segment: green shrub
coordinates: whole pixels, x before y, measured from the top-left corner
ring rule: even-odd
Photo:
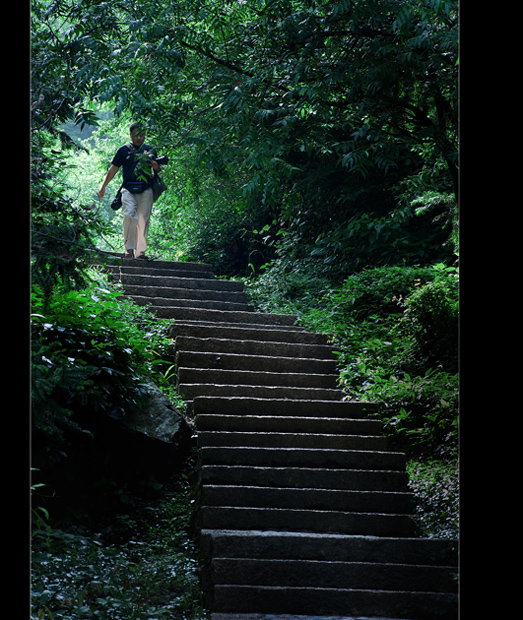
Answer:
[[[288,307],[289,311],[299,310],[303,315],[304,321],[313,318],[315,328],[321,331],[333,331],[333,327],[354,321],[361,322],[377,315],[383,320],[390,314],[398,315],[404,312],[400,302],[415,291],[417,287],[437,277],[437,272],[431,267],[407,267],[391,266],[370,268],[349,276],[341,286],[330,278],[320,260],[309,257],[295,262],[283,259],[275,260],[266,271],[253,282],[247,283],[248,291],[253,301],[260,309],[273,310]],[[321,316],[323,312],[323,326]]]
[[[376,313],[382,316],[401,313],[401,309],[396,301],[411,294],[421,281],[426,281],[435,277],[432,268],[422,267],[409,267],[387,266],[368,269],[362,271],[349,277],[334,299],[339,302],[341,308],[358,320],[362,320]]]
[[[404,337],[406,345],[406,352],[409,357],[419,360],[425,368],[441,367],[448,372],[458,372],[458,335],[459,287],[457,278],[449,277],[435,280],[422,286],[406,299],[403,304],[404,312],[397,328],[398,336]]]
[[[245,281],[246,290],[249,295],[251,301],[257,309],[267,312],[295,313],[304,317],[315,308],[324,306],[324,299],[331,287],[331,281],[322,274],[316,259],[304,259],[296,263],[290,261],[277,259],[260,276],[253,280]]]
[[[379,418],[385,422],[385,430],[391,438],[391,447],[404,451],[410,456],[423,457],[432,456],[440,458],[451,458],[455,456],[458,448],[459,416],[459,375],[427,370],[426,376],[411,376],[405,372],[401,375],[377,370],[368,373],[361,398],[376,403]]]
[[[454,269],[437,265],[423,278],[417,277],[410,291],[396,296],[394,302],[400,314],[387,314],[387,299],[392,290],[382,296],[382,311],[352,323],[358,328],[342,341],[340,360],[342,367],[340,371],[341,385],[350,398],[375,402],[386,430],[391,437],[393,446],[412,455],[435,455],[441,457],[453,456],[457,450],[459,399],[459,380],[457,372],[458,282]],[[366,310],[377,310],[379,303],[379,283],[370,290],[376,291],[374,304]]]
[[[93,282],[90,287],[80,291],[56,291],[48,301],[39,287],[35,286],[32,295],[32,310],[31,393],[33,429],[37,447],[41,443],[52,449],[53,457],[59,459],[63,454],[63,446],[76,434],[89,434],[89,430],[81,419],[99,411],[114,417],[121,416],[127,405],[139,405],[145,397],[144,378],[148,376],[159,379],[158,364],[170,341],[160,333],[160,328],[149,313],[128,300],[119,299],[120,291],[111,291]]]

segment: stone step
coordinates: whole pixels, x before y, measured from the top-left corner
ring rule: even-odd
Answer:
[[[236,370],[209,369],[177,367],[177,375],[179,384],[196,383],[204,383],[228,385],[249,385],[305,387],[333,389],[337,389],[338,376],[325,374],[285,373],[258,371]]]
[[[207,321],[186,319],[172,324],[166,325],[166,331],[172,332],[171,337],[177,337],[176,328],[180,326],[208,328],[226,329],[230,328],[235,329],[239,329],[266,330],[277,334],[281,331],[285,332],[314,333],[308,332],[302,327],[296,324],[290,325],[271,324],[271,323],[260,324],[244,322],[240,323],[236,322],[222,322],[218,325],[213,321]],[[254,317],[261,313],[256,312],[249,316]],[[212,330],[206,333],[203,337],[208,337]],[[193,335],[190,333],[184,334],[183,332],[178,335]],[[195,337],[201,337],[199,334]]]
[[[332,347],[328,345],[297,343],[271,342],[252,340],[231,340],[224,338],[195,338],[188,336],[177,336],[176,341],[176,350],[204,352],[229,353],[235,353],[245,355],[259,355],[281,357],[290,357],[322,359],[336,359]]]
[[[230,301],[219,301],[199,299],[183,299],[165,298],[153,296],[140,296],[129,294],[124,295],[134,300],[138,305],[143,306],[150,304],[155,307],[168,307],[191,308],[202,308],[207,309],[249,312],[255,309],[248,304],[242,303],[237,303]]]
[[[177,272],[182,271],[211,273],[214,276],[213,268],[211,264],[188,262],[157,260],[138,261],[134,259],[127,258],[125,253],[121,253],[119,257],[111,258],[108,262],[98,263],[98,265],[109,270],[121,269],[142,271],[144,270],[152,270],[156,272]]]
[[[223,311],[198,308],[183,308],[164,306],[152,309],[152,310],[158,318],[173,319],[177,321],[201,321],[217,323],[231,323],[261,325],[282,325],[291,326],[296,323],[297,316],[293,315],[269,314],[254,312]]]
[[[149,275],[133,272],[129,273],[123,269],[118,276],[119,281],[124,285],[133,285],[151,287],[188,288],[195,290],[243,291],[245,286],[240,282],[220,279],[211,277],[209,278],[184,277],[171,275],[167,273],[158,272],[159,275]]]
[[[212,270],[203,268],[202,269],[190,268],[188,263],[172,263],[179,266],[161,267],[153,267],[154,263],[143,264],[133,261],[133,264],[115,265],[108,265],[104,268],[118,281],[121,274],[134,275],[159,276],[168,276],[194,278],[214,279],[216,277]]]
[[[311,587],[290,587],[235,585],[220,584],[214,587],[213,610],[220,612],[251,613],[290,614],[304,614],[329,615],[338,614],[344,617],[366,615],[358,620],[367,620],[369,615],[389,618],[393,616],[418,620],[456,620],[458,611],[457,595],[450,593],[417,592]]]
[[[335,373],[337,366],[336,360],[325,360],[309,358],[278,357],[272,356],[232,354],[210,352],[183,351],[176,351],[175,356],[175,361],[177,368],[189,368],[212,369],[275,372],[287,374],[293,372],[300,373],[331,374]]]
[[[222,584],[306,587],[346,588],[350,584],[350,589],[367,589],[372,583],[372,589],[429,592],[439,592],[456,593],[456,584],[451,567],[392,563],[327,561],[319,560],[269,559],[265,560],[240,558],[217,558],[212,561],[214,584]]]
[[[191,271],[204,271],[213,273],[213,268],[211,264],[179,261],[170,261],[158,259],[143,261],[138,261],[135,259],[128,259],[122,254],[123,259],[121,263],[123,267],[134,268],[150,268],[155,270],[166,271],[188,270]]]
[[[200,289],[196,290],[191,288],[179,288],[160,286],[150,286],[124,285],[125,294],[130,296],[152,298],[157,297],[165,299],[185,300],[198,300],[228,302],[232,302],[246,305],[250,305],[248,296],[242,291],[231,291]]]
[[[376,450],[383,451],[387,449],[388,441],[385,436],[377,436],[305,433],[290,432],[284,433],[264,432],[198,431],[198,446],[219,446],[258,447],[324,449],[359,450]]]
[[[248,411],[245,415],[209,414],[198,413],[195,421],[198,431],[260,432],[269,433],[273,432],[294,433],[305,433],[353,435],[357,434],[366,435],[381,435],[383,425],[381,421],[377,420],[364,419],[286,416],[251,415]]]
[[[179,336],[187,336],[199,338],[226,338],[234,340],[253,340],[317,344],[327,345],[329,341],[329,335],[305,331],[303,328],[296,327],[254,326],[240,326],[236,324],[219,325],[206,323],[182,323],[176,322],[167,329],[167,335],[172,338]]]
[[[283,488],[251,486],[221,485],[214,485],[202,484],[200,491],[202,505],[207,506],[255,508],[266,509],[290,509],[335,512],[397,514],[411,514],[413,494],[409,492],[367,491],[340,490],[317,488]]]
[[[233,397],[242,396],[251,398],[300,399],[326,399],[339,400],[343,395],[341,391],[336,389],[314,388],[279,386],[271,386],[231,385],[224,385],[203,383],[195,384],[178,383],[178,392],[181,397],[186,400],[192,400],[197,397],[201,396],[224,397]]]
[[[261,415],[275,416],[356,419],[365,418],[376,410],[372,403],[341,401],[330,401],[315,400],[297,401],[276,399],[233,397],[226,398],[206,397],[202,396],[194,399],[194,410],[196,414]]]
[[[412,536],[415,525],[408,514],[395,514],[303,509],[255,507],[219,506],[202,506],[197,517],[197,523],[203,528],[259,530],[264,528],[273,530],[288,531],[329,532],[381,536]]]
[[[343,616],[338,615],[329,617],[306,614],[301,614],[298,616],[290,614],[275,614],[253,613],[231,613],[211,612],[209,615],[209,620],[403,620],[396,618],[373,617],[365,616],[365,618],[345,615]]]
[[[258,486],[300,488],[313,488],[382,491],[403,491],[407,490],[408,476],[406,472],[398,471],[346,469],[325,469],[248,466],[212,465],[201,466],[201,479],[203,484],[216,484]]]
[[[287,467],[333,469],[359,469],[404,471],[406,463],[405,453],[386,451],[344,450],[324,449],[286,448],[234,447],[224,447],[202,446],[200,450],[201,464],[206,465],[232,465],[274,467]]]
[[[447,566],[458,567],[458,541],[453,539],[401,538],[366,536],[355,536],[327,533],[282,532],[265,529],[257,531],[242,531],[207,529],[202,530],[200,536],[200,546],[202,557],[209,560],[213,557],[226,557],[243,558],[323,560],[351,562],[368,562]]]
[[[323,616],[317,616],[313,615],[301,614],[299,616],[286,614],[271,614],[249,613],[231,613],[211,612],[209,615],[209,620],[362,620],[362,617],[357,618],[353,616],[332,616],[327,619]],[[363,620],[403,620],[397,618],[371,617],[366,616]]]

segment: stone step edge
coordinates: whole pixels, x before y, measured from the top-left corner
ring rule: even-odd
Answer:
[[[306,400],[314,396],[332,397],[332,401],[337,402],[343,397],[342,391],[336,388],[329,388],[284,386],[240,384],[179,383],[177,387],[180,396],[188,400],[192,400],[201,395],[221,397],[233,397],[236,395],[249,397],[272,394],[274,396],[278,395],[283,398],[287,397],[292,400],[297,400],[301,399]]]
[[[202,301],[228,301],[241,300],[240,303],[251,305],[248,297],[243,291],[226,291],[214,289],[195,289],[184,287],[150,286],[128,284],[124,284],[123,288],[126,295],[142,298],[161,298],[175,301],[181,299]]]
[[[344,400],[335,401],[322,399],[310,399],[299,401],[289,398],[272,398],[232,396],[228,397],[212,396],[199,396],[194,398],[195,411],[201,413],[215,414],[224,413],[232,415],[238,412],[250,411],[248,413],[260,415],[260,409],[263,415],[271,415],[273,410],[283,407],[292,410],[292,408],[301,409],[298,413],[299,417],[309,417],[303,410],[312,408],[313,410],[326,408],[331,410],[340,409],[345,413],[351,410],[360,412],[356,419],[367,419],[364,417],[375,412],[376,403]],[[310,417],[322,417],[317,415],[311,415]],[[285,414],[289,417],[294,417],[293,415]],[[344,415],[342,419],[349,419]]]
[[[216,338],[212,337],[202,338],[187,336],[176,336],[175,341],[175,351],[206,353],[218,353],[222,354],[233,353],[247,355],[262,355],[270,357],[308,358],[338,361],[332,346],[324,344],[315,344],[288,342],[249,340],[248,339],[236,340],[225,338]],[[162,305],[155,308],[164,308]]]
[[[285,531],[324,532],[328,531],[351,534],[365,534],[379,536],[410,536],[414,535],[415,525],[410,513],[403,512],[356,511],[344,510],[321,510],[302,508],[278,508],[219,506],[200,505],[196,513],[195,522],[196,529],[220,526],[221,529],[243,529],[247,531],[264,527]]]
[[[295,369],[300,367],[309,369],[314,368],[317,374],[336,375],[337,360],[323,358],[249,354],[239,353],[227,353],[215,351],[198,351],[176,350],[174,354],[176,367],[211,369],[219,369],[216,363],[222,360],[232,367],[223,370],[239,370],[255,372],[263,372],[265,368],[269,368],[275,365],[280,367],[285,366],[285,373],[289,372],[290,367]],[[284,372],[282,371],[272,370],[272,372]]]
[[[279,613],[288,613],[290,608],[296,609],[296,616],[301,620],[301,614],[315,608],[329,619],[350,607],[355,611],[360,610],[372,616],[380,614],[381,620],[391,612],[407,618],[428,620],[457,618],[459,594],[439,592],[344,588],[256,586],[225,584],[216,584],[213,588],[213,611],[234,612],[242,613],[257,609],[262,613],[270,614],[271,620]],[[367,615],[357,620],[367,620]]]
[[[125,253],[117,253],[119,257],[121,257],[124,265],[134,265],[138,264],[149,265],[153,264],[158,265],[186,265],[196,267],[202,267],[208,270],[212,271],[213,267],[211,264],[191,261],[178,261],[166,260],[159,258],[153,258],[138,262],[137,259],[131,259],[127,258]]]
[[[348,497],[352,496],[356,499],[374,498],[395,500],[393,499],[414,499],[415,495],[412,491],[388,491],[348,490],[330,489],[311,487],[263,487],[244,484],[239,485],[221,484],[202,482],[201,485],[208,493],[217,493],[221,491],[225,493],[230,492],[234,493],[243,488],[246,493],[267,494],[275,497],[287,494],[298,497],[303,496],[310,492],[317,492],[322,493],[327,497],[338,497],[336,496]],[[271,506],[258,506],[250,504],[232,504],[231,507],[254,508],[271,508]],[[319,510],[330,511],[326,507]],[[340,510],[333,509],[334,513]],[[237,499],[241,501],[243,497]],[[353,512],[361,512],[357,510]]]
[[[200,480],[202,484],[208,484],[245,485],[267,487],[281,487],[283,483],[288,488],[301,488],[313,486],[321,486],[325,489],[342,490],[352,490],[381,491],[385,490],[408,491],[408,473],[401,470],[386,470],[346,468],[332,469],[305,467],[273,467],[238,465],[201,465],[200,470]]]
[[[194,262],[174,261],[170,261],[159,259],[149,259],[145,261],[127,258],[125,253],[117,253],[113,260],[109,259],[107,263],[103,262],[94,261],[95,265],[103,267],[107,266],[112,267],[118,267],[120,266],[142,268],[140,267],[164,269],[183,267],[189,269],[199,271],[204,271],[214,273],[212,264]]]
[[[334,615],[324,616],[285,614],[246,613],[212,612],[210,615],[210,620],[403,620],[398,618],[381,617],[357,616],[340,616]]]
[[[274,470],[279,471],[298,470],[302,470],[306,472],[316,473],[321,472],[337,472],[347,474],[347,475],[352,473],[370,475],[375,474],[379,475],[384,474],[388,474],[397,475],[395,474],[407,475],[405,471],[401,469],[359,469],[355,467],[341,467],[337,469],[327,469],[308,467],[265,466],[261,465],[240,465],[234,464],[230,465],[214,464],[203,464],[201,469],[208,470],[214,468],[226,468],[236,470]]]
[[[371,561],[332,560],[328,559],[313,559],[279,558],[265,558],[225,556],[216,556],[212,560],[230,560],[239,562],[262,562],[267,563],[272,562],[280,564],[291,563],[301,563],[313,565],[315,564],[350,565],[354,565],[366,567],[375,566],[395,568],[396,567],[409,567],[432,568],[436,568],[444,570],[456,568],[451,565],[441,565],[393,562]]]
[[[376,470],[404,470],[406,462],[406,457],[405,453],[391,451],[369,450],[310,448],[279,448],[224,446],[200,446],[199,455],[202,465],[237,465],[275,467],[286,467],[330,469],[351,469],[357,467],[361,469]]]
[[[187,315],[193,318],[190,320],[201,320],[203,317],[212,318],[220,323],[233,323],[240,325],[247,323],[262,325],[287,326],[293,326],[298,319],[297,315],[269,313],[251,312],[240,312],[221,310],[207,310],[199,308],[182,308],[170,306],[159,306],[149,309],[158,315],[158,318],[173,318],[177,320],[187,320]],[[175,318],[177,314],[179,318]]]
[[[203,338],[210,336],[204,335],[200,336],[195,334],[224,333],[228,339],[239,340],[246,339],[243,334],[250,335],[247,339],[256,340],[262,340],[269,337],[269,341],[291,342],[286,338],[303,337],[318,341],[309,344],[324,344],[335,347],[330,334],[325,334],[308,331],[301,327],[297,326],[291,326],[267,325],[248,323],[244,324],[232,323],[222,323],[218,325],[212,322],[186,321],[179,321],[167,327],[167,331],[171,333],[173,337],[179,336],[185,336]]]
[[[306,416],[262,415],[248,413],[243,415],[225,414],[199,413],[196,419],[196,424],[199,430],[222,430],[229,431],[233,429],[239,432],[246,432],[243,427],[250,427],[250,432],[256,432],[258,424],[265,430],[273,424],[278,428],[266,432],[296,432],[296,425],[312,426],[317,425],[326,430],[338,425],[360,428],[363,430],[375,428],[375,435],[382,436],[383,423],[379,420],[363,418],[321,417]],[[337,433],[324,433],[313,430],[312,434],[339,434]],[[221,425],[221,428],[214,425]],[[295,430],[286,430],[291,428]]]
[[[188,279],[198,279],[213,280],[217,278],[214,273],[210,271],[178,268],[154,268],[150,266],[135,266],[111,265],[103,268],[109,276],[114,282],[119,282],[122,276],[127,277],[141,276],[150,277],[172,277]]]
[[[367,435],[354,433],[350,434],[337,433],[339,434],[290,432],[255,431],[203,430],[197,429],[197,443],[199,447],[242,446],[240,447],[291,448],[331,449],[364,449],[369,450],[373,449],[382,450],[386,449],[389,443],[388,438],[379,434]]]
[[[267,324],[252,323],[224,322],[217,324],[212,321],[194,320],[184,319],[176,321],[176,323],[167,327],[166,330],[173,330],[177,327],[197,327],[210,328],[250,330],[255,331],[281,331],[295,333],[300,333],[304,332],[314,334],[317,332],[310,332],[300,325],[289,325]],[[261,314],[256,312],[253,314]]]
[[[295,508],[287,507],[278,507],[223,505],[222,504],[214,505],[202,503],[199,508],[202,511],[216,512],[220,511],[224,514],[228,514],[232,516],[236,515],[240,517],[247,514],[258,515],[263,519],[265,518],[269,519],[271,515],[305,516],[310,517],[344,516],[346,518],[360,518],[368,521],[372,519],[378,519],[388,522],[393,522],[396,520],[402,520],[406,523],[412,524],[412,515],[407,512],[383,512],[371,510],[356,510],[334,509],[299,507]],[[251,531],[250,526],[245,531]]]
[[[174,308],[195,308],[213,310],[238,311],[241,312],[254,312],[254,307],[247,303],[229,301],[225,301],[213,299],[196,299],[155,297],[141,296],[126,292],[123,297],[131,299],[138,305],[143,306],[150,304],[154,308],[163,308],[167,307]]]
[[[196,377],[198,375],[212,373],[217,379],[220,375],[225,379],[230,378],[245,379],[256,378],[268,380],[271,379],[281,380],[282,372],[232,369],[210,368],[203,368],[179,365],[177,368],[178,373],[189,373]],[[301,372],[285,372],[284,379],[295,380],[309,378],[311,381],[318,380],[322,381],[331,379],[335,387],[340,375],[333,373],[317,373],[311,372],[307,373]],[[268,386],[273,385],[276,387],[280,385],[279,383],[272,384],[262,383],[254,383],[251,385],[264,385]],[[293,386],[294,384],[291,380],[291,383],[285,385]],[[318,386],[310,385],[310,388]],[[245,385],[242,381],[240,385]],[[305,385],[300,387],[309,387]]]
[[[369,588],[382,590],[423,591],[430,588],[432,592],[453,593],[457,591],[457,584],[453,578],[453,566],[435,566],[428,564],[414,564],[344,561],[324,559],[320,560],[272,559],[221,557],[212,559],[211,564],[213,571],[212,580],[214,584],[258,585],[296,587],[315,586],[341,588],[348,587],[365,589]]]
[[[218,450],[234,450],[236,451],[243,450],[251,452],[255,451],[259,453],[263,451],[280,452],[295,452],[316,453],[325,454],[334,452],[337,453],[349,453],[355,455],[353,456],[360,455],[364,456],[367,455],[380,456],[385,455],[390,456],[405,457],[405,453],[403,452],[392,450],[353,450],[349,449],[345,450],[341,449],[321,449],[300,448],[296,449],[288,448],[266,448],[234,446],[223,446],[215,447],[213,446],[208,448],[204,447],[201,449]],[[341,469],[347,469],[342,467]]]
[[[226,292],[233,291],[244,292],[244,287],[243,283],[237,281],[220,279],[213,277],[190,277],[178,275],[174,275],[171,273],[162,273],[159,269],[156,275],[151,275],[143,273],[126,273],[125,271],[118,273],[113,272],[111,276],[118,280],[123,286],[128,285],[132,285],[154,287],[158,286],[178,288],[175,284],[179,284],[179,288],[194,288],[194,289],[219,290]]]
[[[298,343],[290,342],[292,343],[273,341],[264,341],[243,339],[239,341],[234,340],[234,342],[244,342],[248,345],[255,345],[266,344],[271,346],[275,346],[279,344],[283,344],[289,346],[304,347],[304,350],[310,350],[317,349],[323,351],[332,351],[333,347],[329,344],[306,343],[296,342]],[[220,338],[211,336],[205,337],[201,337],[180,335],[176,337],[179,342],[179,346],[183,345],[183,343],[191,344],[196,342],[200,343],[202,342],[207,344],[216,343],[217,345],[232,341],[230,338]],[[203,349],[198,349],[198,352],[205,350]],[[186,351],[191,349],[182,349]]]
[[[287,558],[289,554],[289,545],[297,554],[291,556],[296,559],[312,559],[324,556],[325,548],[330,542],[339,553],[336,557],[367,559],[370,551],[374,559],[378,557],[380,562],[385,563],[385,558],[394,557],[401,557],[402,563],[412,564],[425,563],[427,558],[431,559],[433,566],[436,559],[438,565],[458,566],[458,539],[378,536],[355,534],[347,534],[327,532],[319,533],[298,531],[264,530],[255,529],[249,530],[219,529],[204,528],[200,532],[200,545],[205,556],[228,557],[233,553],[235,557],[252,557],[252,546],[256,549],[259,557],[265,559]],[[449,553],[453,555],[449,562]],[[239,556],[240,550],[245,555]]]

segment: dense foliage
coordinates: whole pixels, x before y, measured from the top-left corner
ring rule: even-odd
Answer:
[[[118,118],[141,118],[156,149],[172,157],[172,168],[165,171],[170,193],[157,208],[162,251],[212,262],[228,276],[256,269],[275,256],[272,251],[278,231],[293,232],[295,240],[347,274],[366,265],[395,262],[398,256],[411,263],[448,259],[453,250],[447,243],[456,219],[457,173],[457,3],[453,0],[369,0],[365,2],[304,0],[238,2],[199,0],[168,2],[161,0],[116,3],[37,0],[33,4],[33,139],[46,132],[60,139],[63,148],[73,141],[62,125],[71,119],[79,125],[96,123],[102,105],[109,105]],[[272,229],[263,237],[253,232],[268,226]]]

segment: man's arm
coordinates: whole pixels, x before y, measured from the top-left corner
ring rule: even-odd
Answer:
[[[100,189],[98,194],[100,198],[103,198],[105,193],[105,189],[106,187],[116,174],[118,172],[119,168],[119,167],[112,164],[107,173],[103,183]]]

